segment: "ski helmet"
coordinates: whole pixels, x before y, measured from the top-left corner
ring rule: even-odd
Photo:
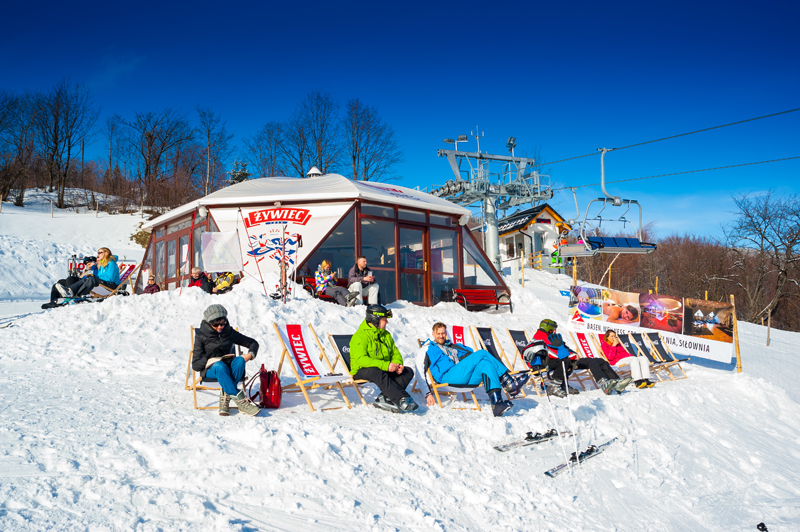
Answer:
[[[545,319],[541,321],[539,328],[546,333],[550,334],[557,329],[558,325],[554,320],[549,319]]]
[[[369,305],[366,310],[366,320],[368,324],[378,327],[381,318],[391,318],[392,314],[391,310],[387,309],[381,305]]]

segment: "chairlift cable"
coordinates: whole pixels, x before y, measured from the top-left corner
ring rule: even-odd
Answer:
[[[790,113],[800,111],[800,108],[793,109],[753,118],[742,120],[726,124],[711,127],[652,140],[612,149],[615,151],[661,141],[689,135],[721,128],[740,124],[762,119]],[[548,166],[554,164],[591,156],[600,154],[598,152],[593,152],[587,154],[549,162],[546,162],[530,165],[529,168],[533,168],[543,166]]]
[[[753,165],[754,165],[791,160],[800,159],[800,156],[796,156],[786,158],[771,160],[746,163],[710,168],[686,171],[650,176],[611,181],[607,181],[606,183],[618,183],[641,180],[656,178],[679,175],[693,173],[732,168]],[[552,189],[553,191],[597,186],[601,183],[592,183],[594,184],[579,185],[568,187],[564,187]]]

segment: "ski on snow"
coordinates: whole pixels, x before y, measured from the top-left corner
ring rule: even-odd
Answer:
[[[598,446],[591,445],[576,458],[575,452],[573,452],[568,463],[561,464],[549,470],[545,471],[545,475],[553,478],[568,469],[570,465],[575,465],[580,464],[589,459],[603,452],[616,441],[625,441],[624,435],[612,439],[605,443]]]
[[[557,438],[559,434],[555,429],[551,429],[544,434],[538,433],[528,432],[524,439],[500,445],[494,446],[495,449],[501,452],[506,452],[515,449],[537,444]],[[567,431],[568,432],[561,432],[560,436],[565,437],[573,436],[571,432]]]

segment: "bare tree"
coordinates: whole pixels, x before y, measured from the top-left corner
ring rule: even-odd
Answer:
[[[280,122],[269,121],[254,134],[243,139],[245,160],[253,165],[258,177],[282,176],[286,174],[283,169],[281,144],[283,140],[283,126]]]
[[[160,184],[175,177],[177,170],[174,166],[181,158],[172,156],[182,144],[194,141],[196,132],[190,125],[186,116],[168,108],[160,112],[135,112],[132,121],[117,117],[118,121],[128,127],[127,141],[133,152],[134,171],[142,192],[154,206],[158,204],[156,192]]]
[[[330,94],[316,90],[308,93],[300,105],[300,115],[307,131],[307,135],[310,165],[315,166],[324,174],[331,173],[337,169],[341,153],[341,146],[340,123],[338,116],[340,106]]]
[[[234,137],[226,132],[226,123],[222,121],[220,116],[208,108],[198,105],[196,108],[200,125],[200,133],[206,144],[205,152],[206,164],[206,176],[203,191],[206,196],[215,188],[212,175],[221,175],[224,181],[226,163],[232,152],[229,141]],[[212,164],[214,168],[212,173]]]
[[[293,171],[296,176],[303,177],[310,166],[308,162],[310,158],[308,147],[308,128],[303,116],[299,109],[296,109],[290,118],[286,121],[282,127],[282,137],[279,146],[281,157],[284,162],[284,169],[288,172]]]
[[[347,103],[342,125],[346,153],[352,170],[351,179],[366,181],[385,181],[393,178],[395,166],[403,160],[403,155],[396,142],[393,129],[380,118],[376,108],[366,105],[358,99],[351,99]]]
[[[99,109],[95,107],[90,90],[80,83],[74,83],[65,78],[50,90],[38,95],[36,120],[38,136],[42,153],[47,165],[50,178],[50,192],[56,186],[58,192],[57,207],[64,208],[64,195],[73,155],[81,141],[88,138],[99,114]]]
[[[745,320],[754,322],[775,312],[782,301],[789,297],[788,289],[791,285],[798,287],[797,265],[800,260],[800,196],[794,195],[780,198],[770,191],[765,195],[754,197],[743,195],[734,199],[738,211],[732,224],[725,229],[728,246],[735,259],[733,266],[737,284],[747,299],[747,314],[741,317]]]
[[[9,194],[13,188],[17,188],[15,203],[19,206],[23,205],[25,189],[25,182],[23,178],[30,169],[33,161],[35,150],[36,132],[35,125],[36,113],[35,96],[27,92],[18,96],[7,93],[0,95],[0,200],[7,200]]]

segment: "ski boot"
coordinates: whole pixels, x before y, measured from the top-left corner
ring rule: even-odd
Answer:
[[[605,379],[600,379],[597,383],[602,391],[607,395],[609,395],[613,392],[616,385],[617,385],[618,381],[614,379],[607,379],[603,378]]]
[[[530,373],[524,373],[512,376],[507,372],[500,376],[500,383],[503,388],[512,398],[519,394],[523,387],[528,381],[530,377]]]
[[[416,411],[420,406],[414,401],[412,397],[406,396],[400,400],[399,408],[404,412],[411,412]]]
[[[618,394],[621,394],[622,392],[633,380],[631,377],[625,377],[627,378],[620,379],[614,389]]]
[[[403,412],[399,407],[392,402],[382,394],[380,394],[373,403],[374,407],[393,413],[398,413],[398,414]]]
[[[501,417],[506,412],[513,407],[513,403],[510,401],[502,400],[502,396],[500,390],[496,389],[489,392],[490,401],[493,406],[493,413],[494,417]]]

